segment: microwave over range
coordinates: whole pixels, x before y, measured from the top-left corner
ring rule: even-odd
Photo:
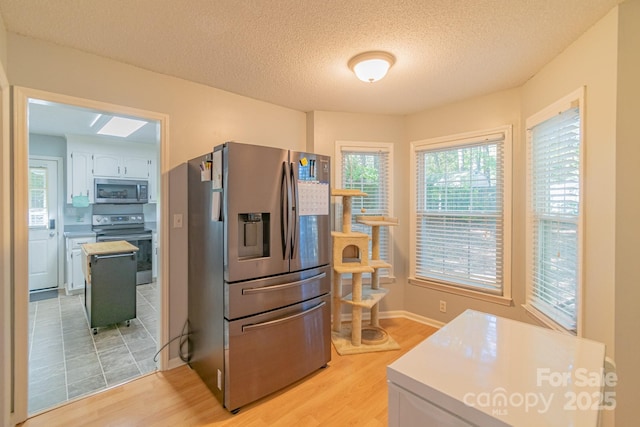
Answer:
[[[126,204],[136,204],[148,203],[148,181],[144,180],[131,180],[115,179],[95,178],[94,182],[95,198],[95,203]]]

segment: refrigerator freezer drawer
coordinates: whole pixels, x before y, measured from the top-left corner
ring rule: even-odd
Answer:
[[[269,278],[230,284],[226,284],[225,301],[225,318],[231,320],[264,312],[313,298],[330,292],[331,270],[328,266],[298,272]]]
[[[228,344],[225,350],[225,381],[224,406],[231,411],[291,384],[327,364],[331,358],[330,341],[330,299],[328,295],[267,313],[229,322],[225,320],[225,335],[228,335]]]

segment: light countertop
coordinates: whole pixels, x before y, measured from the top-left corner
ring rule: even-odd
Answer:
[[[101,242],[93,243],[86,243],[81,245],[83,255],[82,270],[85,277],[86,283],[91,283],[91,268],[90,261],[92,256],[124,254],[138,251],[140,249],[126,241],[120,241]]]
[[[63,234],[65,238],[74,238],[91,237],[95,237],[96,233],[91,230],[91,225],[68,225],[64,227]]]
[[[467,310],[386,368],[389,381],[431,403],[478,425],[547,426],[597,426],[598,411],[591,408],[599,406],[593,400],[601,393],[602,380],[601,376],[605,355],[605,346],[600,343],[540,327],[471,310]],[[583,398],[589,397],[588,403]]]
[[[126,241],[122,240],[120,241],[99,242],[95,243],[88,243],[81,245],[84,254],[88,256],[99,255],[105,255],[122,253],[133,252],[140,250],[135,246]]]

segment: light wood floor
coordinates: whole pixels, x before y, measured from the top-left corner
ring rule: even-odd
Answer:
[[[195,372],[186,366],[163,372],[158,372],[123,385],[34,417],[23,423],[22,427],[83,426],[226,426],[383,426],[387,425],[387,399],[386,366],[436,331],[436,329],[410,320],[398,318],[381,320],[381,324],[400,345],[402,350],[343,356],[339,356],[332,348],[332,359],[329,366],[280,391],[242,408],[238,414],[232,415],[222,407],[201,381]]]

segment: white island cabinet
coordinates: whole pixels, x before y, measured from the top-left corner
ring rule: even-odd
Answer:
[[[413,349],[387,367],[389,394],[389,426],[411,427],[416,426],[471,426],[564,427],[568,426],[597,427],[599,419],[599,408],[605,382],[614,379],[603,379],[605,348],[604,344],[477,311],[467,310]],[[604,397],[611,404],[616,397],[612,395]]]

